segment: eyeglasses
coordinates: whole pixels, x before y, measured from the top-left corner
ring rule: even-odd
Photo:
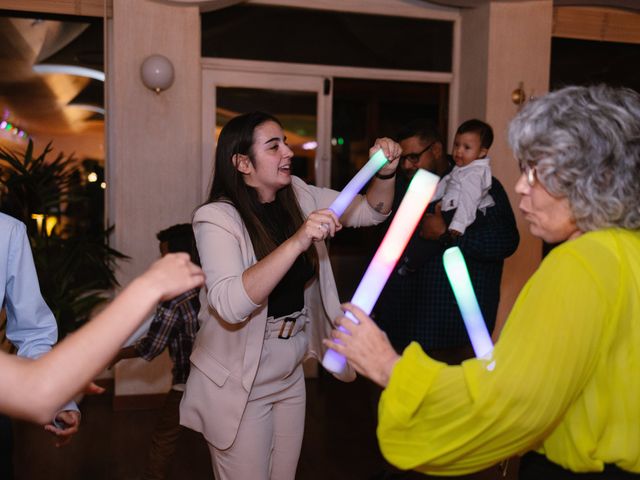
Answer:
[[[532,187],[536,184],[537,180],[536,166],[528,163],[521,167],[521,173],[524,174],[528,185]]]
[[[400,157],[400,163],[403,163],[404,161],[408,161],[413,164],[417,164],[419,161],[422,155],[431,149],[432,147],[436,142],[435,140],[428,145],[425,149],[418,153],[411,153],[404,155]]]

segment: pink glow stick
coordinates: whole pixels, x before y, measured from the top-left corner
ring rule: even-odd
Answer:
[[[413,233],[436,189],[439,177],[420,168],[413,178],[393,220],[382,242],[372,260],[350,302],[362,309],[365,313],[370,314],[384,286]],[[328,370],[334,373],[342,373],[346,366],[346,358],[333,350],[328,350],[324,356],[322,364]],[[348,318],[357,323],[356,318],[347,313]]]

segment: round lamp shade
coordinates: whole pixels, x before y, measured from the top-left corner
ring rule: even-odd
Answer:
[[[170,87],[174,80],[174,69],[170,60],[166,56],[156,54],[148,57],[144,60],[141,66],[141,78],[146,87],[158,93]]]

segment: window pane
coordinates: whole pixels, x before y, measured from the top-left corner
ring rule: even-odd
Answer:
[[[368,160],[368,150],[376,138],[384,136],[394,138],[398,130],[402,125],[415,118],[428,118],[435,122],[445,138],[448,119],[448,85],[411,82],[379,81],[337,78],[334,82],[334,92],[332,130],[332,153],[331,186],[340,191],[346,184]]]
[[[243,113],[259,110],[272,114],[282,122],[288,144],[295,154],[292,160],[292,173],[310,183],[315,183],[315,154],[317,146],[317,100],[315,92],[306,92],[263,89],[217,87],[216,138],[222,127],[232,118]]]
[[[447,133],[446,128],[448,121],[448,85],[408,82],[358,80],[338,78],[334,82],[331,187],[340,191],[368,160],[368,150],[378,136],[395,138],[397,132],[405,123],[417,118],[429,118],[437,124],[445,140]],[[368,228],[344,229],[331,241],[331,254],[341,299],[346,300],[352,295],[371,258],[382,240],[386,225]]]
[[[262,6],[240,5],[202,14],[202,56],[314,64],[441,72],[451,72],[453,22],[448,21],[418,19],[412,18]]]
[[[551,89],[557,89],[567,85],[589,85],[603,83],[611,85],[628,87],[640,92],[640,45],[615,42],[604,42],[563,38],[552,38],[550,78]]]

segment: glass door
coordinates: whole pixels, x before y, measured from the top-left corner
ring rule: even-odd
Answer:
[[[318,76],[286,75],[232,71],[211,70],[205,69],[203,73],[203,157],[202,161],[203,175],[202,192],[205,199],[212,179],[213,162],[217,138],[222,128],[228,120],[240,114],[256,110],[264,111],[273,115],[282,122],[288,142],[294,153],[293,164],[293,173],[309,183],[321,186],[329,185],[330,145],[330,132],[329,123],[331,107],[331,96],[329,91],[325,94],[323,78]]]

